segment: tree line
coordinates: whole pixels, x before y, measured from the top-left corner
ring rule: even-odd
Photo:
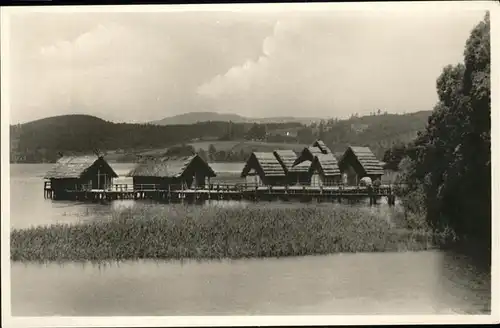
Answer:
[[[368,116],[354,115],[346,120],[331,119],[308,125],[293,122],[287,123],[266,123],[203,122],[187,125],[160,126],[148,124],[135,124],[107,122],[96,117],[83,115],[71,115],[48,118],[20,125],[10,126],[11,140],[11,162],[52,162],[57,160],[59,152],[70,154],[88,153],[98,149],[102,151],[112,151],[117,150],[124,154],[133,154],[140,150],[165,148],[197,141],[215,140],[242,141],[247,140],[278,143],[294,143],[309,144],[320,137],[334,151],[342,151],[349,145],[369,146],[380,159],[392,144],[404,141],[425,127],[427,112],[399,115],[378,112]],[[249,155],[241,151],[233,152],[218,150],[211,155],[214,161],[240,161]]]
[[[202,140],[266,140],[265,136],[261,132],[300,126],[300,123],[281,123],[259,124],[223,122],[201,122],[197,124],[161,126],[149,124],[139,124],[117,123],[108,122],[96,117],[84,115],[68,115],[44,119],[24,124],[10,126],[11,146],[11,162],[54,162],[59,157],[59,153],[70,154],[90,153],[95,150],[104,151],[118,150],[124,153],[133,153],[140,150],[171,147],[180,144],[186,144],[193,141]]]
[[[425,129],[412,141],[406,144],[396,145],[386,152],[384,159],[402,170],[402,182],[407,183],[408,189],[404,194],[404,205],[409,212],[422,214],[433,228],[440,230],[451,228],[457,235],[469,240],[478,241],[491,251],[491,140],[490,39],[490,20],[488,12],[482,21],[474,28],[465,44],[463,63],[446,66],[436,81],[437,92],[439,100],[429,118]]]

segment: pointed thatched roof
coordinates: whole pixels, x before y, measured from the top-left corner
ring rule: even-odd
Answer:
[[[306,160],[296,165],[289,169],[289,172],[300,173],[310,172],[309,171],[310,167],[312,163],[310,160]]]
[[[197,165],[192,169],[197,170],[203,170],[209,177],[215,177],[216,175],[212,168],[199,156],[196,153],[195,155],[179,157],[163,157],[155,159],[147,159],[137,164],[135,168],[130,171],[127,175],[129,177],[157,177],[168,178],[179,177],[183,175],[190,166]]]
[[[285,171],[273,152],[253,152],[249,158],[242,171],[241,177],[246,177],[252,168],[253,168],[261,172],[265,176],[285,176]]]
[[[327,154],[332,152],[331,151],[326,145],[323,141],[318,139],[313,143],[311,147],[315,147],[319,149],[323,154]]]
[[[367,175],[383,175],[384,172],[379,160],[375,156],[371,150],[367,147],[360,147],[350,146],[348,148],[339,162],[342,162],[345,158],[348,152],[352,152],[360,164]]]
[[[323,176],[340,176],[340,170],[336,158],[330,153],[327,154],[321,154],[316,156],[313,161],[311,165],[311,170],[319,170]]]
[[[104,169],[110,173],[114,177],[119,177],[116,173],[103,158],[103,156],[93,155],[85,155],[81,156],[64,156],[60,158],[50,170],[46,173],[44,178],[49,179],[65,179],[80,178],[95,164],[99,161],[104,165]]]
[[[292,150],[275,150],[273,153],[276,158],[280,163],[285,171],[285,172],[289,170],[293,165],[293,164],[297,157],[296,153]]]
[[[323,153],[320,148],[313,146],[308,146],[310,147],[305,147],[295,160],[293,164],[293,166],[297,165],[304,161],[308,160],[309,161],[313,161],[313,160],[316,155],[323,154]]]

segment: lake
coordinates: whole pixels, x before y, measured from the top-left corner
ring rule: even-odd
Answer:
[[[449,252],[425,251],[426,252],[341,254],[287,258],[197,262],[191,261],[128,261],[101,266],[88,263],[46,264],[12,263],[11,274],[12,311],[13,316],[62,316],[161,315],[332,314],[416,314],[485,313],[490,312],[491,292],[490,273],[478,270],[467,257]],[[60,222],[71,223],[89,220],[104,220],[110,217],[112,212],[124,206],[134,206],[134,201],[116,201],[109,204],[96,204],[52,201],[43,198],[43,175],[51,165],[44,164],[11,164],[11,228],[17,229]],[[222,175],[235,176],[241,171],[243,163],[217,164],[212,167]],[[119,175],[125,175],[133,165],[120,163],[112,165]],[[259,204],[232,203],[226,202],[220,206],[264,206]],[[301,206],[298,204],[277,204],[271,206]],[[128,183],[127,178],[119,178],[118,183]],[[373,210],[385,210],[383,204]]]

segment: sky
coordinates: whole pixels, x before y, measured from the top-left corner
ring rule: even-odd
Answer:
[[[234,113],[249,117],[269,117],[282,116],[343,118],[355,113],[362,115],[378,110],[397,113],[431,110],[437,101],[436,80],[445,65],[462,62],[464,46],[471,30],[484,16],[484,10],[399,11],[395,13],[372,11],[339,11],[333,10],[309,11],[206,11],[65,13],[60,12],[18,13],[10,15],[8,56],[9,80],[10,124],[16,124],[51,116],[69,114],[88,114],[116,122],[146,122],[188,112],[212,111],[222,113]]]

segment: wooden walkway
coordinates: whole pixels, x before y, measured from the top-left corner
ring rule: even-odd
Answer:
[[[378,200],[385,197],[389,205],[395,205],[394,185],[385,185],[371,188],[359,186],[325,186],[321,187],[303,186],[260,186],[245,184],[213,184],[200,188],[187,189],[182,186],[172,186],[168,189],[160,189],[159,185],[141,185],[115,184],[106,189],[90,189],[54,191],[47,180],[44,184],[44,197],[49,199],[60,200],[91,201],[105,201],[121,199],[149,199],[168,202],[202,202],[208,200],[230,200],[271,201],[275,200],[290,201],[308,201],[329,202],[346,200],[350,202],[356,202],[360,200],[369,198],[371,205],[377,204]]]

